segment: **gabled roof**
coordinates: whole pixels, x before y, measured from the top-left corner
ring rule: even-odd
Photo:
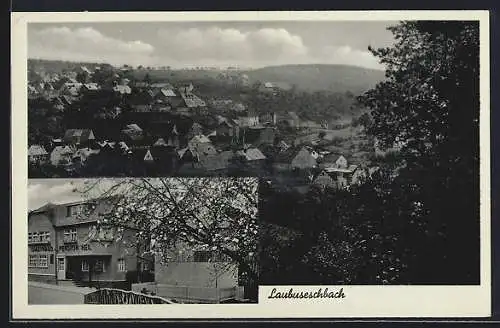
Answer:
[[[152,88],[159,88],[172,89],[174,88],[170,83],[166,82],[155,82],[157,83],[153,83],[149,86]]]
[[[162,88],[160,91],[163,96],[168,97],[175,97],[177,96],[172,89],[170,89]]]
[[[77,150],[73,147],[69,146],[65,145],[67,146],[57,146],[52,150],[51,154],[56,155],[63,155],[72,154]]]
[[[154,159],[152,155],[150,150],[148,149],[145,154],[144,157],[144,161],[154,161]]]
[[[195,135],[190,141],[190,143],[194,142],[195,143],[210,143],[211,141],[204,135]]]
[[[351,165],[347,168],[329,167],[325,168],[324,171],[328,173],[333,173],[337,172],[342,173],[355,173],[353,172],[357,170],[357,165]]]
[[[35,156],[48,155],[48,153],[43,146],[37,145],[31,145],[28,150],[28,156]]]
[[[122,130],[128,130],[136,132],[141,132],[143,131],[142,128],[140,128],[137,124],[133,123],[131,124],[126,125],[126,127]]]
[[[235,155],[233,151],[225,151],[212,155],[202,156],[200,159],[200,164],[205,170],[209,171],[213,171],[226,169],[229,167],[231,159],[233,159]]]
[[[100,151],[99,149],[95,150],[86,148],[81,148],[83,149],[78,149],[73,155],[73,157],[85,157],[85,158],[89,157],[89,156],[94,154],[98,154]]]
[[[100,88],[98,84],[96,83],[87,83],[83,85],[85,86],[84,87],[88,89],[89,90],[96,91],[94,90],[99,90]]]
[[[247,161],[262,160],[266,159],[266,156],[257,148],[248,148],[250,149],[242,150],[238,151],[238,154],[244,156]]]
[[[163,138],[159,138],[153,145],[154,146],[167,146],[167,144]]]
[[[197,96],[191,93],[187,93],[181,92],[181,96],[185,103],[188,108],[202,107],[206,106],[206,103],[201,99]]]
[[[131,94],[131,88],[129,86],[125,85],[117,85],[113,87],[113,89],[114,91],[119,93],[122,94]]]
[[[73,139],[71,138],[77,137],[82,139],[82,141],[90,140],[94,140],[96,138],[95,137],[92,130],[90,129],[67,129],[63,138],[63,139],[68,140]]]
[[[322,162],[323,163],[335,163],[341,156],[344,157],[340,154],[336,154],[332,153],[333,154],[329,154],[323,157]]]
[[[301,149],[302,148],[291,147],[283,151],[278,153],[274,158],[274,162],[281,163],[285,163],[290,164],[291,162],[295,157]]]

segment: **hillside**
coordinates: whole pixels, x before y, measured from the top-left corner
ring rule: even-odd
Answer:
[[[349,91],[355,94],[361,93],[369,89],[384,78],[384,71],[353,66],[339,65],[330,65],[317,64],[313,65],[295,65],[273,66],[243,72],[248,75],[251,82],[260,81],[285,82],[289,84],[294,85],[299,89],[306,91],[323,91],[344,92]]]
[[[222,73],[234,76],[240,74],[246,74],[251,84],[258,82],[283,82],[287,84],[296,86],[298,90],[311,92],[320,91],[328,91],[340,93],[350,92],[354,94],[359,94],[375,86],[375,84],[384,79],[384,71],[353,66],[341,65],[312,64],[310,65],[294,65],[270,66],[258,69],[242,71],[201,70],[164,70],[158,69],[150,70],[145,68],[141,69],[132,69],[127,75],[132,78],[143,79],[147,73],[153,81],[167,80],[171,82],[184,81],[210,80],[215,79]],[[82,63],[50,60],[28,59],[28,65],[30,69],[38,70],[42,68],[47,71],[58,72],[65,70],[72,70],[84,65],[93,70],[97,66],[103,66],[107,64],[91,63]]]

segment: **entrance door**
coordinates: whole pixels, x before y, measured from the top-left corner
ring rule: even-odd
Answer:
[[[57,278],[58,280],[62,280],[66,279],[66,264],[65,257],[58,257],[57,260]]]

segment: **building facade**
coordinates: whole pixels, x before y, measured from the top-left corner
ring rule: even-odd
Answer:
[[[131,229],[124,229],[121,241],[116,241],[116,228],[97,225],[99,217],[111,206],[105,201],[86,203],[48,204],[28,214],[28,280],[56,283],[63,281],[73,282],[78,285],[123,286],[127,284],[127,273],[132,272],[139,272],[144,269],[151,270],[153,266],[143,265],[143,259],[139,259],[136,245],[134,241],[135,231]]]

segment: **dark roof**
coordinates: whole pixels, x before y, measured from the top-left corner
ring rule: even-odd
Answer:
[[[208,171],[212,171],[221,170],[229,168],[231,161],[235,156],[234,151],[224,151],[213,155],[201,156],[199,164],[202,168]]]
[[[301,149],[303,147],[291,147],[286,150],[287,151],[280,152],[274,156],[274,162],[281,163],[285,163],[290,164],[293,159],[298,153]]]
[[[82,141],[92,140],[96,138],[95,137],[92,130],[90,129],[67,129],[64,136],[65,141],[69,141],[73,138],[77,137],[78,138]]]

